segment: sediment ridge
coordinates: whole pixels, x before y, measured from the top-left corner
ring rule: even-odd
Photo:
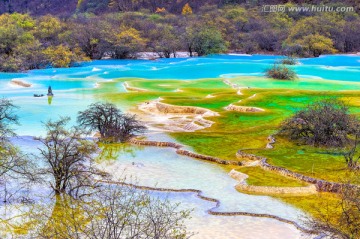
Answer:
[[[137,145],[149,146],[162,147],[168,147],[177,149],[176,152],[177,154],[186,156],[206,161],[213,162],[218,164],[229,165],[235,165],[239,166],[242,165],[241,162],[235,161],[229,161],[221,159],[216,157],[195,153],[188,150],[182,149],[185,146],[175,143],[171,142],[151,141],[132,139],[129,142],[129,143]]]
[[[10,83],[15,85],[23,87],[28,88],[32,86],[32,84],[22,81],[18,80],[11,80]]]
[[[131,86],[130,86],[128,82],[124,82],[123,85],[125,89],[129,91],[142,92],[147,92],[150,90],[135,87]]]
[[[327,192],[338,193],[344,185],[340,183],[325,181],[327,180],[322,180],[303,175],[299,173],[296,173],[290,170],[278,166],[274,166],[270,164],[267,162],[267,158],[263,158],[260,162],[259,166],[265,170],[272,171],[273,171],[281,175],[294,178],[311,184],[314,184],[318,192]],[[359,187],[355,185],[351,186],[357,187]]]
[[[264,186],[248,185],[246,181],[248,177],[248,175],[237,171],[233,169],[233,170],[230,171],[229,175],[233,178],[239,182],[235,187],[238,190],[244,192],[254,193],[259,194],[264,194],[269,195],[278,194],[305,195],[313,194],[317,193],[316,186],[312,184],[307,186],[301,187],[284,187],[268,186]]]
[[[249,154],[245,153],[240,150],[236,152],[236,157],[241,160],[246,160],[257,161],[259,166],[263,169],[268,171],[272,171],[284,176],[294,178],[301,181],[315,185],[317,191],[320,192],[327,192],[338,193],[344,185],[344,184],[341,183],[331,182],[324,180],[318,179],[308,176],[303,175],[292,171],[282,167],[272,165],[267,162],[268,158],[258,156],[253,154]],[[354,185],[351,186],[355,187],[359,187],[360,186]]]

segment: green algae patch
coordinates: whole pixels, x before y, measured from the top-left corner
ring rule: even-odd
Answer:
[[[311,146],[296,144],[278,136],[276,139],[275,148],[272,150],[253,150],[250,152],[262,156],[267,157],[270,164],[286,168],[295,172],[312,177],[329,181],[344,181],[354,179],[359,176],[358,172],[350,171],[346,166],[345,160],[339,149],[316,148]]]
[[[335,213],[341,213],[340,209],[338,208],[340,200],[339,196],[335,194],[331,193],[317,193],[319,194],[301,196],[291,195],[277,195],[273,197],[278,199],[293,206],[306,212],[312,217],[322,219],[318,217],[321,215],[326,215],[330,212]],[[337,218],[333,213],[330,217]],[[306,220],[305,217],[301,219]]]
[[[249,76],[239,76],[239,77],[227,79],[233,83],[243,87],[259,88],[266,89],[282,89],[297,90],[301,89],[301,90],[324,91],[332,91],[349,90],[360,89],[360,83],[356,82],[348,82],[344,83],[344,81],[327,80],[321,79],[300,78],[295,80],[290,81],[286,81],[271,79],[265,77]]]
[[[259,167],[243,167],[236,170],[238,171],[248,175],[249,176],[246,180],[246,181],[249,185],[260,186],[286,187],[302,187],[307,186],[309,185],[305,183],[298,180],[280,175],[276,173],[264,170]]]

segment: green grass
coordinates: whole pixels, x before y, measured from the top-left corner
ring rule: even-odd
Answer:
[[[267,157],[269,163],[282,167],[313,177],[330,181],[342,181],[354,179],[360,175],[357,172],[349,171],[346,166],[344,158],[341,154],[339,149],[333,149],[315,148],[311,146],[298,145],[280,137],[277,137],[277,142],[275,145],[275,149],[271,150],[254,150],[250,152]]]

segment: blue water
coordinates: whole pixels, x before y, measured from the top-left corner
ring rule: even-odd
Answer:
[[[93,89],[97,83],[108,81],[119,78],[171,79],[190,80],[205,78],[248,76],[263,76],[266,69],[270,67],[273,63],[282,58],[278,56],[258,55],[234,55],[216,55],[198,58],[187,58],[161,59],[153,61],[145,60],[104,60],[85,63],[80,67],[68,68],[35,70],[24,73],[0,73],[0,96],[12,98],[15,104],[21,106],[19,113],[21,124],[18,128],[18,133],[24,136],[42,131],[40,122],[61,115],[69,115],[75,117],[77,111],[84,108],[93,101],[93,94],[77,89]],[[321,79],[343,81],[344,85],[353,82],[360,82],[360,56],[330,55],[317,58],[300,59],[300,65],[292,66],[301,78],[305,78],[317,80]],[[35,99],[32,94],[46,94],[48,85],[51,85],[56,95],[50,105],[46,98]],[[11,85],[10,80],[20,80],[34,85],[30,88],[24,88]],[[120,83],[114,90],[114,92],[124,91]]]

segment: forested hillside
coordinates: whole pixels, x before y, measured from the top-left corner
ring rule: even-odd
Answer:
[[[60,0],[0,0],[0,13],[11,13],[15,12],[24,13],[29,13],[33,15],[42,15],[51,14],[59,16],[69,16],[78,12],[89,12],[97,14],[118,11],[137,11],[141,9],[147,9],[154,12],[158,8],[164,8],[169,12],[176,14],[180,14],[184,4],[189,3],[196,12],[201,7],[205,5],[215,5],[218,7],[222,7],[229,4],[246,5],[251,7],[266,4],[282,4],[290,2],[297,4],[321,4],[338,3],[341,1],[332,0],[327,0],[323,1],[319,0],[295,0],[291,1],[283,0]],[[354,6],[359,9],[360,0],[347,0],[341,2],[341,4]]]
[[[68,67],[85,60],[106,58],[121,59],[138,57],[138,53],[146,51],[155,52],[160,57],[176,57],[176,51],[187,51],[190,56],[229,52],[279,54],[301,57],[317,57],[322,54],[343,53],[355,53],[360,51],[360,15],[355,10],[344,12],[299,12],[293,11],[263,12],[258,2],[238,4],[226,4],[231,1],[207,0],[208,4],[199,4],[204,1],[189,1],[121,0],[101,1],[89,0],[75,1],[71,0],[57,1],[42,0],[24,1],[1,1],[2,9],[11,9],[10,13],[0,14],[0,71],[19,71],[50,67]],[[15,9],[29,9],[29,13],[16,13]],[[344,3],[329,3],[328,6],[344,6]],[[298,6],[293,3],[286,3],[286,7]]]

